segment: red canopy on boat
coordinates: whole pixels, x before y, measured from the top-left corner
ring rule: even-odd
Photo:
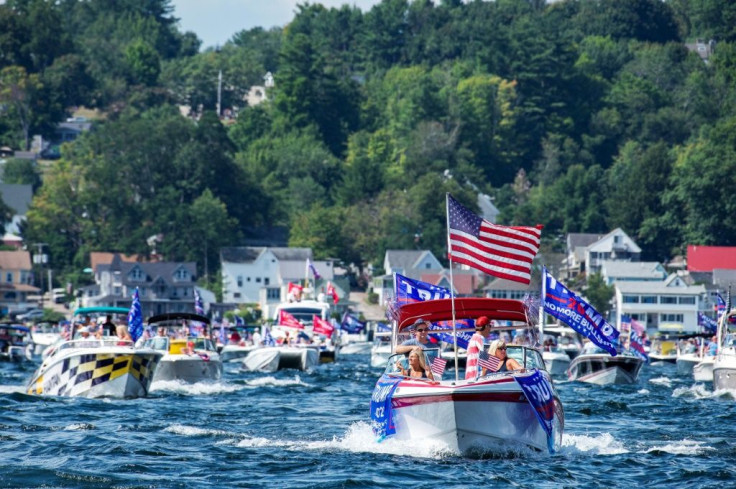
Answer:
[[[521,301],[508,299],[476,298],[455,298],[455,319],[476,319],[481,316],[486,316],[492,320],[516,321],[526,323],[527,319],[525,306]],[[437,300],[422,301],[404,305],[399,309],[398,331],[411,327],[419,318],[435,322],[452,320],[452,299],[439,299]]]

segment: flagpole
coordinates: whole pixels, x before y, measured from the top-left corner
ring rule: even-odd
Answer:
[[[448,253],[450,273],[450,292],[451,298],[452,318],[455,367],[455,379],[457,383],[459,380],[457,337],[456,316],[455,305],[454,282],[453,274],[452,257],[450,234],[449,202],[449,191],[446,194],[446,218]]]
[[[544,321],[545,317],[544,310],[544,304],[546,296],[546,277],[547,271],[546,266],[543,265],[542,270],[542,292],[540,300],[539,311],[539,323],[540,341],[544,342]]]

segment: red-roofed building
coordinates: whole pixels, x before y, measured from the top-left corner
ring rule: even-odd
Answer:
[[[687,252],[687,270],[690,272],[713,272],[714,269],[723,269],[736,270],[736,247],[707,246],[697,245],[688,245]]]
[[[472,296],[478,286],[478,277],[476,272],[457,269],[453,269],[453,283],[455,292],[457,296]],[[421,281],[450,289],[450,269],[435,273],[423,273],[420,277]]]

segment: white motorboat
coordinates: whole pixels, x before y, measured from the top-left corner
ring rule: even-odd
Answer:
[[[372,398],[372,417],[381,415],[389,408],[394,431],[391,436],[401,440],[438,443],[457,453],[464,454],[480,451],[503,451],[530,448],[538,450],[556,449],[560,446],[564,424],[564,413],[552,381],[545,369],[541,353],[536,349],[524,346],[507,345],[507,354],[518,361],[524,368],[518,371],[492,373],[475,380],[455,379],[453,374],[449,380],[431,381],[399,376],[395,361],[404,357],[400,354],[390,357],[384,374],[377,385]],[[507,324],[511,321],[514,329],[529,325],[522,301],[499,299],[475,298],[459,298],[455,301],[455,318],[460,319],[472,319],[484,315]],[[434,323],[452,318],[451,299],[439,299],[406,304],[401,307],[396,325],[398,331],[410,327],[419,318],[426,319]],[[537,412],[530,402],[521,383],[532,377],[543,381],[541,390],[546,401],[545,415],[549,415],[550,434],[541,424]],[[373,408],[382,402],[387,402],[386,407]],[[393,386],[382,384],[386,381],[395,382]],[[437,354],[425,349],[429,357]],[[388,399],[389,388],[394,388]]]
[[[718,347],[713,366],[713,384],[714,390],[736,390],[736,333],[728,330],[734,327],[731,323],[731,319],[736,317],[736,309],[732,309],[721,316],[719,323],[717,338]]]
[[[149,348],[135,349],[132,342],[115,339],[78,339],[58,343],[36,371],[26,388],[27,394],[66,396],[128,398],[145,397],[148,393],[153,377],[163,353]]]
[[[317,366],[320,361],[319,348],[309,345],[298,345],[296,346],[285,346],[263,347],[253,350],[248,356],[243,359],[242,366],[242,370],[252,371],[273,372],[284,369],[295,369],[305,371],[309,370]]]
[[[221,358],[209,336],[208,330],[209,318],[198,314],[182,312],[174,312],[153,316],[147,321],[151,327],[165,330],[167,334],[147,339],[143,346],[162,352],[163,356],[153,378],[153,382],[166,381],[177,381],[191,383],[206,381],[215,381],[221,379],[223,367]],[[197,323],[203,326],[202,336],[195,336],[188,334],[176,337],[183,331],[191,331],[190,324]]]
[[[360,341],[354,342],[350,342],[345,344],[340,345],[340,355],[370,354],[373,343],[366,341]]]
[[[35,348],[30,329],[24,325],[9,323],[0,323],[0,361],[21,362],[32,360]]]
[[[567,352],[558,346],[550,346],[542,351],[542,356],[547,370],[551,376],[565,375],[570,365],[571,360]]]
[[[556,345],[568,355],[568,359],[570,360],[576,357],[582,350],[583,346],[579,339],[579,334],[571,328],[567,326],[554,324],[556,325],[545,325],[543,329],[544,335],[553,337]]]
[[[220,353],[221,360],[225,363],[230,362],[242,362],[244,358],[248,356],[251,352],[259,348],[257,345],[251,345],[227,344],[221,348]]]
[[[606,351],[592,343],[587,343],[580,354],[571,360],[568,372],[568,380],[573,380],[601,385],[616,384],[631,384],[636,382],[644,360],[627,350],[618,351],[616,357],[612,356]]]
[[[703,360],[703,356],[702,352],[679,353],[677,356],[676,363],[677,373],[680,375],[688,376],[693,374],[694,368],[699,363]]]
[[[34,356],[41,356],[46,348],[62,340],[61,331],[61,327],[58,323],[40,322],[33,326],[32,331],[32,338],[35,345],[33,353]]]
[[[715,361],[715,356],[709,356],[707,355],[702,358],[702,360],[693,367],[692,374],[695,382],[713,382],[713,369]]]
[[[392,355],[391,332],[385,332],[381,331],[374,334],[374,340],[371,349],[371,358],[370,365],[374,368],[384,368],[390,356]]]

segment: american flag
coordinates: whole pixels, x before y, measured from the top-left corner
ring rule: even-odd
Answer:
[[[542,226],[530,227],[496,225],[478,216],[458,202],[448,192],[447,197],[449,259],[467,265],[493,276],[513,281],[529,284],[531,277],[531,264],[539,249]]]
[[[498,357],[489,355],[487,351],[479,351],[478,363],[480,367],[485,368],[491,372],[495,372],[499,369],[501,365],[501,361]]]
[[[441,377],[443,375],[447,361],[447,360],[443,359],[439,357],[435,357],[430,365],[430,369],[434,376]]]

